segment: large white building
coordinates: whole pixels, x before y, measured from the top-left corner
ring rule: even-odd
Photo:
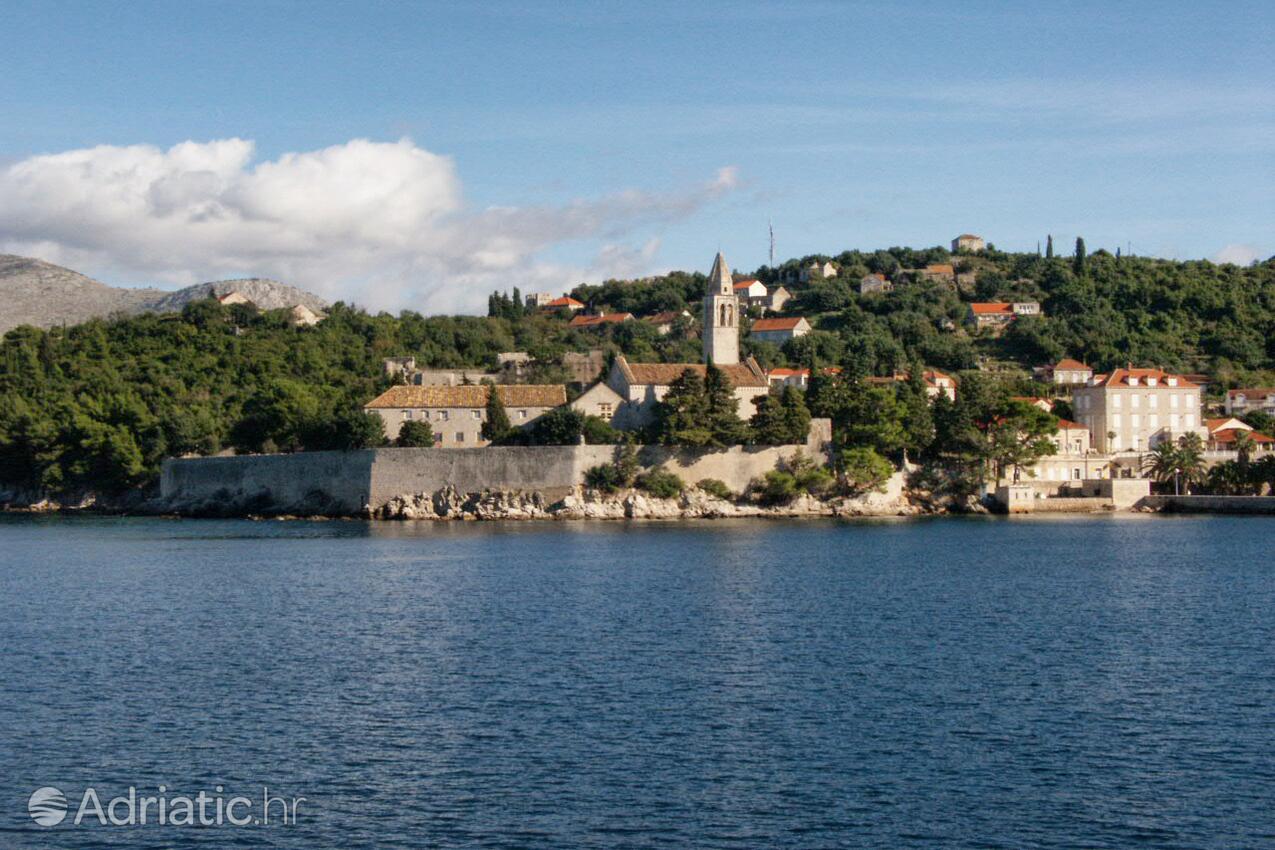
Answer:
[[[1073,391],[1073,409],[1078,422],[1090,430],[1093,448],[1098,452],[1115,454],[1125,452],[1141,453],[1166,440],[1176,440],[1189,432],[1208,438],[1202,417],[1201,388],[1183,377],[1156,369],[1122,368],[1105,375],[1097,375],[1086,385]]]

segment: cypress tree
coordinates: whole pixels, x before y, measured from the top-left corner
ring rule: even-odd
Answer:
[[[1054,249],[1052,236],[1051,234],[1047,236],[1045,258],[1051,260],[1054,256]]]
[[[1084,276],[1086,268],[1086,250],[1084,241],[1082,237],[1077,237],[1073,262],[1073,267],[1074,273],[1078,276]]]
[[[505,408],[495,385],[488,385],[488,398],[486,406],[486,416],[480,430],[481,435],[484,439],[494,442],[499,442],[506,438],[513,429]]]

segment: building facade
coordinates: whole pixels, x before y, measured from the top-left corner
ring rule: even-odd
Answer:
[[[759,319],[753,322],[750,331],[750,336],[755,339],[781,345],[794,338],[803,336],[811,331],[811,324],[803,317],[787,317],[785,318],[773,318]]]
[[[706,362],[710,361],[719,366],[739,364],[739,302],[735,293],[731,273],[722,253],[716,255],[710,274],[704,300],[703,333],[703,354]]]
[[[490,392],[497,392],[514,427],[525,427],[550,410],[566,403],[565,387],[561,385],[482,385],[428,386],[404,385],[392,387],[364,406],[364,410],[381,416],[387,438],[396,439],[404,422],[413,421],[427,422],[433,431],[436,446],[442,448],[466,448],[489,445],[488,441],[482,438],[481,429],[486,419],[486,408]]]
[[[1244,389],[1232,389],[1227,392],[1224,404],[1225,410],[1228,416],[1240,416],[1253,411],[1259,411],[1275,417],[1275,388],[1246,388]]]
[[[1141,453],[1166,440],[1176,440],[1189,432],[1207,440],[1207,432],[1203,426],[1201,388],[1183,377],[1156,369],[1114,369],[1109,375],[1097,375],[1085,386],[1076,388],[1073,393],[1073,411],[1080,424],[1089,429],[1093,447],[1101,453]]]
[[[980,252],[986,249],[985,241],[982,237],[972,234],[963,234],[952,240],[951,249],[953,253],[964,252]]]

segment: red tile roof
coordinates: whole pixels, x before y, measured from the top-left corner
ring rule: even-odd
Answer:
[[[782,331],[795,329],[799,323],[803,321],[803,317],[796,317],[794,318],[769,318],[756,320],[752,325],[752,332]]]
[[[491,386],[483,384],[455,386],[434,386],[400,385],[392,387],[365,405],[366,409],[424,408],[482,408],[486,406]],[[503,404],[508,407],[556,407],[566,403],[566,394],[564,385],[497,385],[496,390]]]
[[[617,358],[617,363],[630,385],[644,385],[667,386],[677,379],[688,369],[703,377],[706,371],[706,365],[695,363],[630,363],[622,356]],[[765,374],[751,357],[746,363],[722,365],[717,367],[723,372],[734,387],[767,387],[768,383]]]
[[[1083,430],[1088,431],[1089,429],[1085,426],[1076,422],[1060,418],[1058,421],[1058,428],[1061,430]]]
[[[1234,397],[1241,394],[1247,397],[1259,397],[1275,395],[1275,388],[1239,388],[1233,389],[1227,391],[1228,397]]]
[[[560,307],[578,307],[583,308],[585,305],[581,302],[568,296],[563,296],[547,302],[544,306],[553,308]]]
[[[1064,358],[1057,363],[1052,367],[1055,371],[1060,370],[1090,370],[1090,367],[1074,359],[1068,358]]]
[[[925,267],[924,271],[929,274],[953,275],[955,272],[952,264],[930,264]]]
[[[610,323],[617,323],[633,319],[633,314],[626,312],[614,313],[599,316],[590,316],[578,315],[574,316],[568,324],[569,327],[595,327]]]
[[[1140,385],[1144,385],[1147,378],[1157,378],[1157,386],[1167,386],[1167,380],[1172,378],[1177,380],[1176,388],[1197,388],[1197,385],[1189,381],[1184,376],[1168,373],[1159,369],[1153,369],[1141,368],[1137,369],[1127,368],[1119,368],[1112,371],[1109,375],[1101,376],[1098,384],[1104,386],[1123,385],[1127,386],[1130,378],[1138,378]]]
[[[1013,315],[1012,306],[1010,303],[1002,302],[987,302],[983,303],[971,303],[969,306],[974,315]]]

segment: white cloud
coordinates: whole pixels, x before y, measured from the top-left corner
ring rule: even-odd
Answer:
[[[632,190],[556,206],[496,207],[476,211],[466,206],[454,162],[403,139],[395,144],[358,140],[316,151],[286,154],[273,161],[254,162],[254,143],[236,138],[203,143],[188,141],[166,150],[151,146],[103,146],[23,159],[0,170],[0,250],[36,256],[118,281],[160,280],[175,285],[244,274],[274,277],[332,298],[351,300],[374,309],[410,308],[433,312],[479,309],[491,289],[515,285],[561,289],[583,280],[649,270],[659,243],[648,238],[640,248],[625,244],[641,229],[686,217],[740,185],[735,168],[722,168],[711,181],[676,192],[658,193]],[[566,267],[540,258],[546,248],[574,240],[598,240],[597,257],[592,263]]]
[[[1255,246],[1244,244],[1229,244],[1211,257],[1212,262],[1220,264],[1229,263],[1241,266],[1246,266],[1257,260],[1261,259],[1261,255]]]

